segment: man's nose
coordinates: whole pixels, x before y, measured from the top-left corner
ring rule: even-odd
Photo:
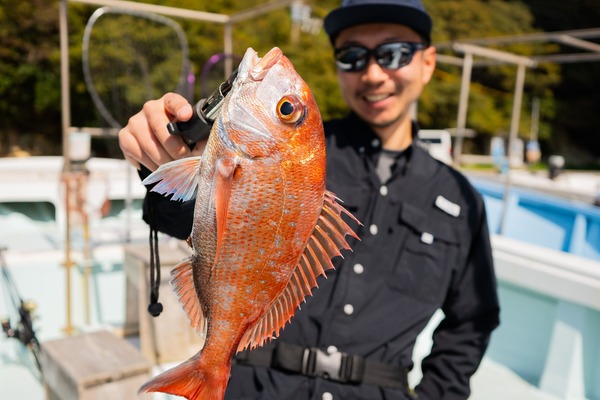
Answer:
[[[375,83],[383,81],[387,78],[387,72],[377,63],[373,57],[370,57],[369,61],[363,73],[363,81],[371,83]]]

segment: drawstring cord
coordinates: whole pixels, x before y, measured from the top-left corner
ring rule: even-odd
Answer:
[[[148,306],[148,312],[154,317],[159,316],[163,310],[162,304],[158,302],[159,296],[159,290],[161,279],[159,252],[158,243],[158,231],[155,226],[154,215],[155,217],[155,210],[153,202],[151,198],[149,198],[149,206],[150,228],[149,240],[150,254],[150,302]]]

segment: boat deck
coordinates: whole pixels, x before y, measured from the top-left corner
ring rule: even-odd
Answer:
[[[487,355],[472,380],[472,400],[506,400],[600,399],[600,347],[596,344],[600,330],[600,242],[600,208],[590,206],[600,185],[600,176],[588,173],[584,177],[564,175],[561,181],[551,181],[540,176],[519,172],[509,178],[516,191],[510,193],[508,221],[504,228],[507,236],[498,236],[502,197],[505,187],[501,176],[471,176],[484,195],[492,233],[502,311],[500,328],[494,332]],[[66,299],[65,238],[61,223],[60,160],[51,159],[46,166],[21,163],[10,168],[0,166],[0,181],[6,186],[28,180],[43,179],[48,184],[40,191],[27,193],[27,202],[38,204],[26,213],[14,208],[19,200],[13,191],[1,193],[0,200],[0,245],[10,247],[5,257],[22,298],[37,301],[35,325],[40,342],[64,336]],[[92,175],[103,182],[94,193],[104,193],[118,204],[108,216],[95,215],[90,221],[92,263],[86,264],[82,238],[85,233],[80,225],[73,228],[72,255],[78,266],[71,270],[71,291],[74,299],[81,299],[84,291],[83,265],[91,266],[89,322],[83,301],[75,300],[72,306],[72,323],[80,332],[107,329],[123,334],[126,303],[123,242],[147,243],[148,230],[140,217],[139,200],[144,194],[135,175],[133,182],[124,180],[122,161],[114,164],[98,161],[95,168],[102,172]],[[45,391],[36,374],[30,354],[15,340],[0,335],[0,398],[8,400],[33,400],[45,398]],[[420,378],[418,360],[428,353],[433,329],[441,316],[437,315],[420,338],[415,349],[416,368],[410,373],[410,384],[415,385]],[[126,193],[133,193],[136,208],[127,212],[121,207]],[[7,301],[0,294],[0,318],[7,314]],[[536,187],[537,200],[520,189]],[[157,400],[176,399],[172,396],[158,394],[150,396]],[[139,347],[138,339],[127,337]],[[165,368],[171,365],[160,365],[155,369]],[[543,212],[536,208],[541,203]]]

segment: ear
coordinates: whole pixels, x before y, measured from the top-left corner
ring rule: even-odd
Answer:
[[[429,82],[435,69],[436,63],[436,50],[434,46],[430,46],[423,51],[423,57],[422,82],[425,86]]]

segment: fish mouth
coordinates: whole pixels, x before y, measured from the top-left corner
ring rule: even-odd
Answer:
[[[240,74],[246,75],[254,81],[262,81],[271,68],[281,59],[283,55],[282,51],[278,47],[274,47],[266,54],[261,58],[259,58],[256,52],[252,48],[248,48],[240,64]]]
[[[280,78],[281,74],[268,73],[279,69],[277,65],[286,60],[280,48],[274,47],[261,58],[259,58],[257,52],[251,48],[247,49],[238,68],[238,76],[234,82],[226,108],[220,114],[220,126],[229,123],[236,131],[245,132],[245,138],[231,138],[225,130],[220,131],[220,136],[227,147],[233,150],[239,157],[251,159],[260,158],[267,154],[265,149],[272,147],[273,139],[268,125],[260,118],[256,114],[253,109],[241,105],[250,98],[243,95],[244,87],[248,84],[257,86],[248,90],[253,91],[251,98],[256,97],[256,104],[265,103],[264,94],[260,97],[262,92],[267,93],[267,97],[275,95],[271,88],[273,80]],[[261,142],[262,146],[257,146],[256,142]]]

